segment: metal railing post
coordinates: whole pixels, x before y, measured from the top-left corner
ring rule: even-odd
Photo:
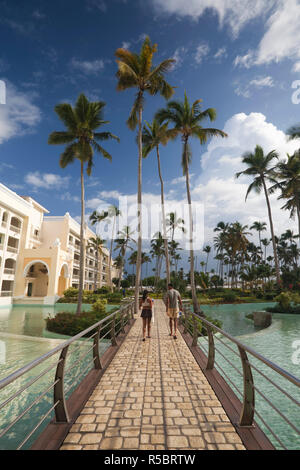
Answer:
[[[198,337],[198,327],[197,320],[194,314],[192,315],[193,329],[193,336],[192,347],[198,346],[197,345]]]
[[[243,371],[244,393],[243,403],[243,407],[241,413],[239,425],[244,427],[248,427],[253,426],[254,415],[255,409],[255,394],[253,377],[250,364],[248,360],[247,353],[242,347],[238,346],[239,351],[242,363]]]
[[[95,369],[99,370],[103,368],[102,367],[99,349],[99,341],[101,330],[101,326],[100,324],[97,330],[97,334],[94,337],[93,353],[93,357],[94,361]]]
[[[214,369],[215,355],[215,349],[214,340],[213,331],[210,326],[206,325],[206,330],[207,330],[209,346],[208,353],[208,359],[206,367],[207,370],[211,370]]]
[[[53,391],[54,397],[54,404],[58,403],[55,408],[55,421],[59,423],[64,422],[69,422],[69,418],[67,409],[66,405],[64,389],[64,375],[66,359],[69,347],[70,346],[66,346],[61,352],[56,371],[55,380],[54,393]]]
[[[116,346],[117,345],[116,336],[115,326],[116,322],[116,316],[115,314],[112,321],[111,330],[111,342],[112,346]]]

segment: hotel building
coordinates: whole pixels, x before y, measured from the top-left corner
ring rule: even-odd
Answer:
[[[48,216],[49,211],[30,197],[21,197],[0,183],[0,304],[5,305],[12,303],[31,303],[54,304],[68,287],[78,287],[79,281],[80,231],[80,226],[67,212],[63,217]],[[104,246],[96,253],[89,240],[96,237],[95,233],[86,226],[84,236],[84,289],[91,290],[105,286],[111,286],[111,278],[118,277],[118,273],[113,266],[109,269],[110,253]]]

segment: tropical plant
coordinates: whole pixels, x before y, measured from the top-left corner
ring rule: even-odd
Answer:
[[[157,162],[158,167],[158,171],[161,187],[161,199],[162,221],[162,232],[164,240],[165,258],[166,265],[167,283],[168,285],[170,282],[170,268],[168,248],[168,242],[166,228],[165,201],[164,203],[164,184],[162,176],[160,158],[159,145],[166,145],[170,137],[170,131],[168,131],[168,124],[159,125],[158,121],[154,119],[152,123],[145,122],[147,123],[143,128],[142,141],[143,139],[143,157],[146,158],[152,150],[156,150]]]
[[[115,241],[116,245],[115,250],[119,250],[119,255],[122,261],[119,270],[119,274],[118,289],[120,289],[122,276],[125,263],[125,258],[128,247],[132,251],[132,247],[128,244],[131,242],[136,243],[136,242],[133,238],[133,233],[135,232],[131,231],[131,230],[129,226],[125,226],[121,231],[118,231],[118,237]]]
[[[158,111],[156,117],[160,124],[167,122],[173,124],[172,135],[172,139],[180,135],[183,144],[182,155],[182,159],[181,163],[186,180],[187,197],[189,209],[189,249],[191,258],[190,265],[190,272],[192,294],[194,311],[202,314],[197,300],[194,275],[194,258],[193,235],[193,226],[192,205],[190,187],[189,167],[191,163],[192,154],[189,142],[191,138],[197,138],[201,144],[205,144],[209,137],[217,137],[215,136],[227,137],[226,133],[218,129],[210,128],[205,128],[201,125],[207,118],[211,121],[216,120],[216,111],[212,107],[202,111],[201,106],[201,100],[196,100],[191,106],[185,92],[184,102],[176,101],[172,101],[168,102],[167,107]]]
[[[118,137],[109,132],[98,132],[98,128],[109,122],[103,120],[103,110],[105,103],[100,101],[96,102],[89,102],[85,95],[81,94],[78,98],[74,108],[69,103],[62,103],[55,106],[55,111],[60,119],[66,127],[66,131],[56,131],[51,133],[48,139],[48,143],[52,145],[67,145],[60,158],[60,164],[61,168],[65,168],[76,160],[80,161],[81,189],[81,213],[80,236],[80,249],[79,292],[76,313],[79,314],[82,306],[82,298],[84,278],[84,228],[85,222],[84,218],[85,212],[84,181],[84,167],[90,177],[94,163],[94,151],[101,154],[106,159],[111,160],[111,155],[98,143],[100,142],[112,139],[119,141]]]
[[[149,37],[146,37],[144,41],[139,54],[134,53],[124,48],[117,49],[116,54],[118,67],[117,78],[118,79],[117,90],[122,91],[131,88],[136,88],[137,92],[136,97],[127,122],[129,128],[134,131],[138,125],[138,189],[137,193],[138,217],[137,272],[135,288],[135,312],[138,312],[139,291],[141,264],[142,242],[142,155],[142,117],[144,106],[144,94],[148,93],[153,96],[158,93],[166,99],[170,99],[174,92],[174,88],[165,80],[165,75],[172,67],[175,59],[167,59],[163,61],[157,66],[153,66],[153,57],[157,50],[157,44],[152,45]]]
[[[242,175],[254,177],[253,181],[248,188],[245,199],[246,200],[251,192],[254,191],[259,194],[260,194],[263,189],[265,195],[268,211],[273,248],[277,283],[280,283],[280,271],[277,252],[271,206],[269,198],[269,192],[267,186],[267,182],[270,181],[276,183],[274,171],[276,166],[271,166],[274,159],[278,159],[278,153],[274,150],[265,155],[261,146],[257,145],[255,149],[254,153],[248,152],[243,155],[243,163],[247,165],[247,169],[236,174],[237,179]]]
[[[101,237],[97,236],[95,237],[91,237],[88,242],[88,247],[92,247],[95,252],[96,256],[96,267],[94,275],[94,292],[97,288],[97,281],[99,273],[99,253],[101,253],[101,249],[104,244],[105,244],[105,240],[102,240]]]

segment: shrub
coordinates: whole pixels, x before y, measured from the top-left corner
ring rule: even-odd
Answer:
[[[96,323],[105,317],[106,315],[105,313],[91,312],[83,312],[78,315],[73,314],[68,312],[63,312],[58,314],[53,318],[47,318],[46,322],[46,326],[47,330],[53,332],[64,335],[70,336],[74,336]],[[90,332],[87,336],[91,336]]]
[[[231,292],[228,292],[224,294],[223,298],[225,302],[232,303],[236,301],[237,299],[237,297],[235,293]]]
[[[106,308],[107,300],[105,299],[98,299],[94,304],[93,302],[92,308],[92,312],[97,313],[104,313],[106,312]]]
[[[292,298],[291,294],[287,292],[282,292],[282,293],[278,295],[275,299],[278,303],[280,308],[284,310],[284,311],[288,311],[289,310],[291,306]]]
[[[78,292],[80,291],[76,288],[71,287],[69,288],[63,292],[64,297],[68,298],[71,297],[78,297]]]

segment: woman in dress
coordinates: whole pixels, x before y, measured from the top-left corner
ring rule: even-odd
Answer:
[[[146,337],[146,328],[148,331],[148,338],[151,338],[150,333],[151,333],[151,329],[152,309],[153,303],[152,299],[148,297],[148,292],[146,289],[143,293],[143,297],[140,301],[140,303],[139,307],[142,308],[141,316],[143,320],[143,341],[145,341]]]

